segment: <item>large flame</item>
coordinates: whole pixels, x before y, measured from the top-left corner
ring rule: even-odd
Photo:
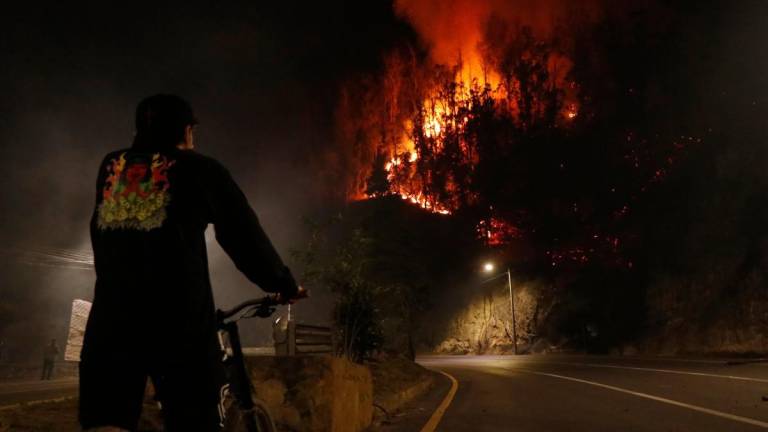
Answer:
[[[396,52],[388,58],[377,102],[371,110],[385,113],[370,116],[379,120],[369,121],[375,153],[387,155],[383,161],[388,191],[433,212],[448,214],[473,200],[471,193],[458,193],[467,187],[467,179],[452,172],[436,172],[443,161],[449,160],[467,175],[479,161],[479,156],[466,132],[471,123],[478,115],[479,104],[489,103],[525,128],[548,114],[550,98],[541,96],[543,91],[559,95],[559,123],[571,123],[578,115],[578,86],[568,78],[572,63],[566,55],[542,42],[550,31],[551,24],[545,18],[545,9],[507,2],[458,0],[447,1],[425,0],[399,0],[394,4],[398,13],[412,23],[430,50],[430,59],[420,62]],[[355,198],[378,196],[382,191],[367,193],[353,192]],[[534,27],[510,24],[522,20]],[[515,15],[515,6],[525,12]],[[541,33],[541,42],[535,32]]]
[[[441,214],[460,214],[473,220],[478,238],[491,247],[525,248],[528,241],[543,247],[550,265],[559,268],[584,264],[597,257],[631,269],[633,261],[620,257],[620,223],[631,210],[635,198],[654,183],[662,181],[676,157],[670,155],[660,167],[648,161],[644,169],[639,166],[647,145],[628,131],[626,161],[633,161],[641,188],[633,193],[635,182],[625,185],[627,200],[615,199],[619,207],[609,215],[613,225],[606,228],[595,223],[593,234],[574,227],[598,220],[588,195],[581,210],[577,194],[565,187],[562,194],[547,189],[570,178],[564,167],[571,151],[577,152],[588,125],[596,121],[602,112],[596,99],[605,95],[590,77],[593,65],[589,56],[590,26],[598,14],[595,0],[574,3],[567,0],[393,0],[397,14],[411,24],[421,38],[417,46],[398,46],[386,55],[381,75],[362,78],[344,87],[339,112],[339,143],[345,146],[333,162],[348,187],[347,195],[351,200],[395,195],[428,211]],[[641,181],[648,167],[654,167],[649,183]],[[542,200],[531,195],[541,190]],[[574,77],[584,80],[584,90]],[[579,69],[573,66],[578,57]]]

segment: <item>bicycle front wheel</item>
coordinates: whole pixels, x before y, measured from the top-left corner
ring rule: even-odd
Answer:
[[[226,403],[226,414],[224,424],[224,431],[229,432],[276,432],[277,430],[273,420],[268,410],[263,402],[255,399],[253,408],[248,410],[241,409],[235,401],[230,399],[229,403]]]

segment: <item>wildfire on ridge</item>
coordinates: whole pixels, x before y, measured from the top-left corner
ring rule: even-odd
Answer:
[[[471,175],[481,158],[478,135],[489,118],[484,116],[489,108],[524,129],[544,120],[554,105],[562,121],[554,117],[549,121],[564,127],[577,116],[578,112],[574,83],[566,81],[566,74],[562,72],[563,65],[570,67],[570,61],[561,56],[542,51],[539,58],[525,60],[540,65],[539,74],[522,77],[508,71],[504,79],[497,82],[490,80],[486,69],[481,76],[474,75],[472,68],[460,62],[452,67],[429,64],[414,66],[415,70],[400,73],[421,76],[412,86],[419,84],[414,94],[402,95],[397,93],[404,85],[400,82],[384,93],[383,98],[397,103],[406,96],[416,99],[410,102],[418,108],[408,113],[396,112],[378,126],[382,137],[377,152],[387,155],[381,163],[386,174],[386,191],[379,190],[362,194],[365,199],[385,194],[394,194],[434,213],[449,214],[460,207],[470,205],[476,200],[471,193],[466,193],[471,183]],[[397,111],[401,107],[389,105],[386,112]],[[536,82],[536,89],[528,88],[532,81]],[[390,65],[399,65],[398,61],[390,61]],[[392,121],[392,116],[401,120]]]
[[[371,156],[376,157],[376,166],[367,168],[366,181],[350,194],[357,199],[394,194],[432,212],[449,214],[462,207],[470,207],[480,203],[477,191],[473,189],[474,174],[482,159],[496,157],[486,143],[495,123],[506,122],[514,135],[520,135],[531,129],[569,128],[579,115],[579,86],[569,75],[573,64],[565,50],[545,32],[537,36],[532,28],[491,19],[495,12],[490,2],[461,1],[451,5],[441,5],[428,0],[405,0],[396,2],[398,10],[408,18],[429,42],[430,56],[419,60],[412,52],[394,51],[385,59],[385,69],[376,87],[365,96],[362,116]],[[384,170],[387,175],[380,175],[373,188],[370,180],[377,170]],[[450,32],[433,32],[436,26],[450,28]],[[430,4],[438,8],[437,16],[431,13]],[[359,142],[359,134],[352,139]]]
[[[383,73],[376,80],[365,82],[344,113],[342,125],[347,141],[358,149],[364,162],[349,195],[353,199],[365,199],[388,195],[395,196],[433,213],[449,215],[460,209],[474,209],[479,219],[477,233],[489,246],[500,246],[523,235],[519,223],[480,209],[492,207],[495,203],[482,196],[484,186],[479,184],[489,168],[497,171],[490,176],[504,175],[507,168],[494,160],[509,161],[515,145],[526,140],[525,136],[532,131],[569,129],[579,118],[580,88],[571,75],[573,62],[553,34],[513,21],[494,20],[496,6],[486,1],[459,1],[451,5],[442,5],[430,0],[397,0],[396,7],[426,40],[429,55],[423,59],[409,49],[394,50],[385,57]],[[452,31],[434,31],[436,23]],[[438,15],[431,14],[429,4],[439,8]],[[508,9],[506,17],[517,15]]]
[[[603,129],[584,127],[613,117],[610,107],[626,106],[611,99],[615,89],[590,75],[604,77],[614,72],[603,67],[604,54],[587,28],[591,23],[577,13],[544,31],[525,17],[516,1],[470,0],[395,0],[396,11],[411,23],[424,44],[406,43],[385,54],[381,73],[363,77],[344,86],[339,111],[340,144],[345,146],[341,171],[347,178],[347,198],[358,199],[394,196],[435,214],[468,216],[477,238],[490,247],[533,251],[541,261],[559,270],[599,262],[632,269],[633,263],[627,256],[635,245],[632,235],[633,216],[647,190],[669,177],[688,145],[702,141],[693,136],[674,137],[671,150],[666,136],[644,129],[629,117],[626,123],[612,122]],[[592,173],[593,156],[599,154],[601,166]],[[598,183],[604,178],[611,180],[607,187]],[[539,14],[555,19],[554,13]],[[630,97],[617,92],[616,98]]]

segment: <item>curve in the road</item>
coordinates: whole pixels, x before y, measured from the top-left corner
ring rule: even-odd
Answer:
[[[451,387],[448,393],[441,403],[421,430],[420,432],[434,432],[448,407],[451,403],[458,389],[458,381],[452,376],[444,371],[438,370],[441,373],[450,379],[451,383]]]

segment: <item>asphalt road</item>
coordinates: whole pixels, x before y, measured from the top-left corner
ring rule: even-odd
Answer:
[[[458,381],[458,389],[437,425],[436,431],[554,431],[626,432],[635,431],[702,431],[768,431],[768,403],[761,398],[768,395],[768,362],[729,365],[723,360],[595,357],[591,356],[433,356],[420,358],[419,362],[429,368],[447,373]],[[0,406],[23,402],[73,396],[77,394],[77,379],[59,379],[50,381],[0,382]],[[390,431],[420,431],[448,393],[451,386],[449,379],[445,377],[429,395],[412,403],[383,430]]]
[[[77,396],[78,390],[78,378],[63,378],[45,381],[35,380],[0,382],[0,407],[11,405],[19,403],[54,399]]]
[[[551,431],[555,432],[572,431],[651,431],[655,432],[668,431],[768,431],[768,403],[761,398],[768,395],[768,363],[754,363],[727,365],[725,360],[634,358],[547,355],[543,356],[481,356],[422,357],[419,362],[430,369],[447,372],[458,381],[458,390],[437,426],[436,431]],[[447,378],[433,394],[408,406],[405,414],[385,430],[419,430],[444,398],[450,385]]]

